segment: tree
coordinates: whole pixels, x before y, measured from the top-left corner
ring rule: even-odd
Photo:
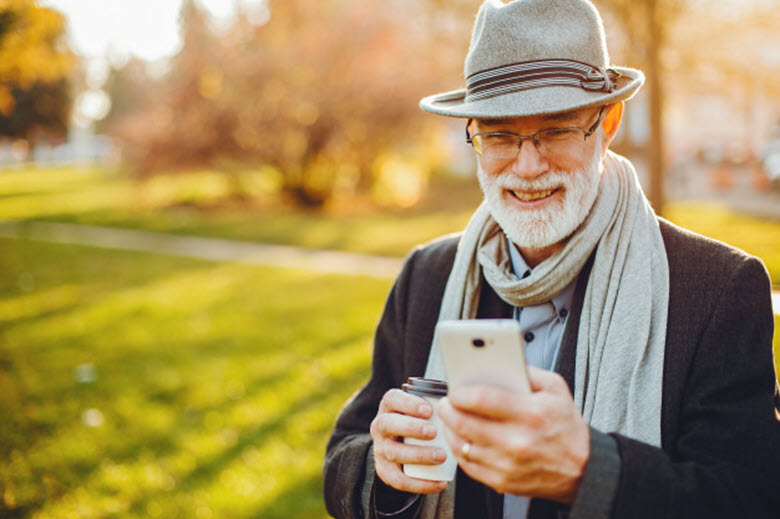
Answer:
[[[416,108],[420,97],[438,89],[435,70],[419,53],[436,51],[448,70],[461,65],[463,57],[446,45],[437,49],[424,21],[430,15],[425,5],[412,0],[400,0],[394,5],[378,0],[325,0],[315,3],[302,0],[276,0],[270,4],[271,22],[255,27],[242,12],[228,32],[217,37],[208,26],[208,19],[193,2],[185,2],[182,13],[183,47],[172,61],[170,71],[141,108],[117,125],[115,134],[123,143],[126,157],[143,173],[219,163],[227,157],[272,165],[283,174],[283,189],[301,204],[319,206],[345,186],[357,189],[371,185],[374,160],[387,148],[415,147],[427,118]],[[420,23],[410,24],[408,20],[420,14]]]
[[[33,0],[6,0],[0,6],[0,135],[29,138],[44,132],[63,133],[67,125],[70,102],[67,80],[75,58],[64,44],[63,38],[65,27],[63,16],[52,9],[38,7]]]
[[[664,137],[663,120],[665,100],[673,93],[682,98],[706,92],[743,100],[746,115],[760,99],[777,99],[779,92],[780,63],[776,58],[780,43],[775,2],[771,0],[756,0],[739,4],[701,0],[594,0],[619,22],[626,43],[618,49],[628,61],[646,70],[651,132],[646,154],[650,167],[650,200],[657,212],[662,213],[664,202]]]
[[[40,82],[33,83],[27,90],[15,85],[11,91],[14,108],[8,116],[0,116],[0,136],[24,138],[34,143],[40,137],[47,135],[64,136],[67,132],[70,105],[71,103],[68,80],[62,79],[52,83]]]
[[[201,10],[193,0],[186,0],[183,5],[181,15],[183,45],[179,54],[172,59],[169,72],[159,80],[151,80],[140,62],[130,62],[122,69],[114,72],[109,79],[108,92],[112,100],[112,108],[107,117],[106,127],[121,143],[124,157],[140,176],[149,175],[161,171],[178,170],[217,163],[221,157],[235,155],[236,150],[232,140],[232,112],[236,107],[224,106],[221,89],[221,64],[230,52],[209,28],[207,14]]]
[[[237,36],[233,43],[238,51],[224,66],[235,71],[251,61],[259,65],[235,83],[233,95],[248,101],[240,114],[236,138],[241,149],[274,165],[285,173],[284,189],[301,202],[317,205],[327,199],[336,185],[370,183],[372,161],[385,149],[405,144],[411,147],[416,138],[409,133],[410,128],[423,126],[425,122],[417,106],[420,96],[430,92],[432,71],[429,63],[415,54],[433,45],[424,25],[407,24],[408,19],[425,13],[421,6],[412,1],[400,2],[402,9],[384,2],[326,1],[313,4],[299,0],[273,2],[271,23],[257,29],[255,43]],[[445,60],[450,54],[445,46],[440,53]]]
[[[665,75],[663,69],[662,54],[668,42],[669,35],[685,6],[685,0],[593,0],[602,8],[612,14],[620,25],[626,40],[622,53],[630,53],[631,57],[630,62],[645,70],[647,79],[646,85],[650,123],[650,138],[644,153],[648,161],[650,182],[648,198],[657,213],[662,214],[665,201],[664,142],[663,138],[664,94],[664,86],[661,80]]]

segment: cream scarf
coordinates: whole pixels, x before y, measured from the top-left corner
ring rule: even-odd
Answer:
[[[439,320],[472,318],[476,315],[482,275],[501,298],[511,305],[522,307],[548,301],[577,276],[593,250],[597,248],[583,303],[577,341],[574,394],[575,404],[590,425],[605,432],[617,432],[660,447],[661,395],[669,290],[669,276],[664,244],[655,215],[641,189],[633,166],[626,158],[607,151],[599,195],[590,214],[562,249],[533,269],[531,276],[521,280],[513,274],[504,235],[484,203],[477,209],[460,240],[451,272],[444,293]],[[454,481],[443,493],[424,496],[422,519],[452,518],[454,509]],[[437,341],[434,337],[425,375],[430,378],[446,379]]]

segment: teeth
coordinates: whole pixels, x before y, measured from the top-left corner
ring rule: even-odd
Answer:
[[[547,197],[551,195],[554,190],[548,190],[546,191],[541,191],[533,193],[528,193],[516,191],[511,191],[514,196],[519,199],[523,201],[532,201]]]

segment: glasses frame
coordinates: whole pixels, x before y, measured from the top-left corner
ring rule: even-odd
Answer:
[[[530,135],[522,135],[511,132],[487,132],[470,135],[469,128],[474,119],[469,118],[466,127],[466,142],[471,145],[479,156],[483,155],[474,145],[473,138],[479,136],[507,136],[516,137],[518,140],[517,148],[519,153],[524,140],[531,140],[540,154],[542,153],[539,147],[541,143],[537,137],[540,134],[563,131],[577,130],[583,132],[583,141],[595,132],[602,120],[606,105],[602,105],[600,109],[596,120],[587,130],[579,126],[561,127],[546,128],[538,131]]]

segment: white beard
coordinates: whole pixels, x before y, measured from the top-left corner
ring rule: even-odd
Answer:
[[[478,179],[491,214],[507,236],[518,246],[532,248],[543,248],[560,242],[570,236],[580,225],[588,215],[598,194],[603,165],[601,159],[601,138],[600,134],[588,165],[574,171],[553,170],[536,178],[529,180],[507,172],[499,175],[488,175],[478,163]],[[519,191],[532,192],[551,190],[561,188],[556,200],[540,209],[520,210],[508,203],[505,193],[507,189]]]

